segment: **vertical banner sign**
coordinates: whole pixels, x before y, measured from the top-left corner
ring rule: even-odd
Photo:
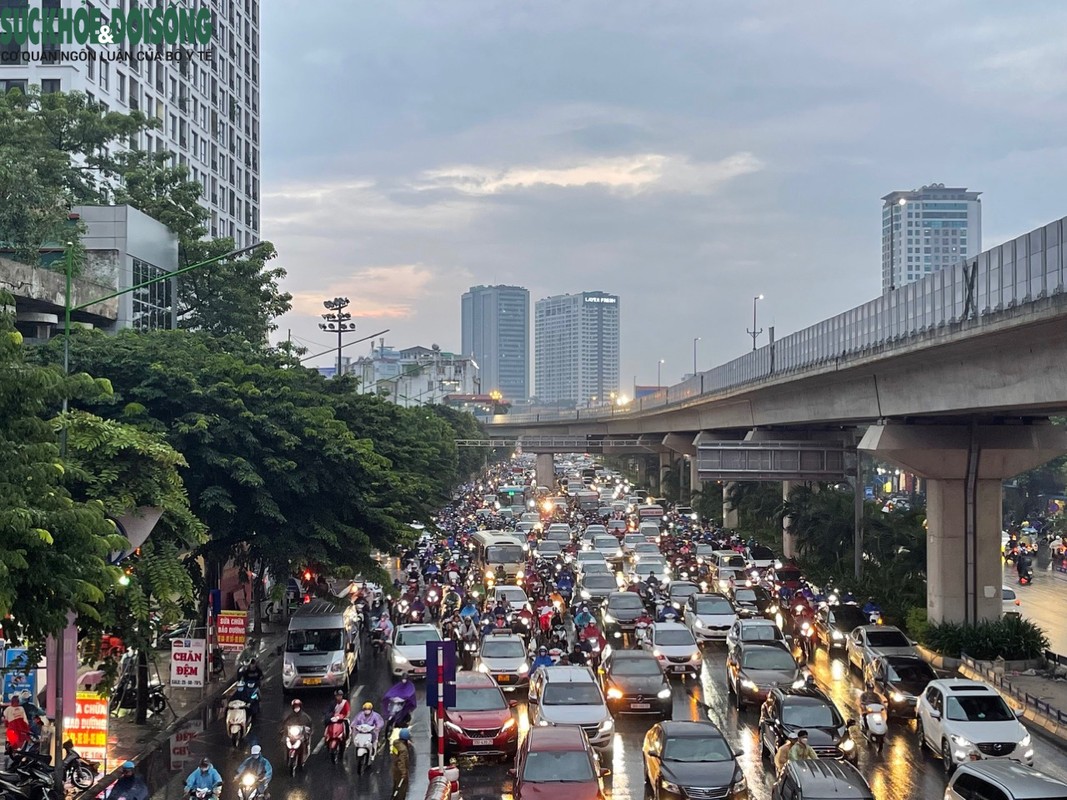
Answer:
[[[7,648],[5,651],[2,697],[4,703],[10,703],[11,699],[24,690],[29,690],[35,704],[37,700],[36,682],[36,668],[29,664],[27,650],[20,648]]]
[[[247,611],[222,611],[217,618],[217,633],[218,645],[221,649],[240,651],[244,649],[246,642],[247,618]]]
[[[175,639],[171,651],[171,686],[179,688],[200,688],[204,686],[206,678],[206,639]]]
[[[75,708],[64,734],[68,739],[72,740],[74,747],[82,757],[90,760],[104,762],[107,754],[108,726],[109,715],[107,698],[97,692],[77,691]],[[106,763],[102,771],[106,775]]]

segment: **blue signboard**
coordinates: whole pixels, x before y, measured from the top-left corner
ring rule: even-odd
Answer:
[[[456,704],[456,674],[457,670],[456,647],[454,641],[426,641],[427,654],[426,661],[427,670],[426,677],[426,693],[427,707],[436,708],[438,703],[437,691],[438,685],[438,666],[441,662],[444,666],[444,704],[446,708],[453,708]]]
[[[875,494],[874,487],[870,486],[865,486],[865,500],[871,500],[875,499]]]
[[[27,658],[27,650],[20,648],[8,648],[5,652],[2,698],[4,703],[9,703],[13,697],[25,690],[30,691],[34,704],[37,696],[36,670],[29,665]]]

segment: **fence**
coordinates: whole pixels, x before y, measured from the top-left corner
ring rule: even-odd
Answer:
[[[806,328],[724,364],[631,402],[626,408],[508,415],[492,418],[501,424],[583,419],[604,419],[619,413],[648,410],[685,402],[691,398],[723,392],[739,386],[828,364],[844,359],[894,349],[968,322],[1007,313],[1021,306],[1064,293],[1067,282],[1067,216],[982,253],[971,259],[935,272],[865,304]]]
[[[1024,705],[1045,716],[1061,725],[1067,725],[1067,714],[1036,696],[1032,695],[1013,686],[1005,680],[1005,676],[988,667],[984,663],[976,661],[965,654],[961,654],[961,661],[969,669],[978,674],[1004,694],[1007,694]],[[1045,658],[1060,664],[1067,665],[1067,657],[1061,656],[1046,650]]]

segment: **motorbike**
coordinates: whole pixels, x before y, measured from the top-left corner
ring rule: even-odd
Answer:
[[[64,744],[64,760],[66,780],[78,789],[84,790],[89,788],[95,783],[100,767],[99,763],[83,758],[74,748],[72,740],[66,740]]]
[[[8,800],[61,800],[54,788],[52,769],[49,764],[36,761],[27,760],[12,769],[19,779],[13,782],[11,773],[0,773],[0,793]]]
[[[234,747],[238,747],[251,730],[251,714],[250,709],[251,703],[238,699],[230,699],[227,704],[226,725],[228,734]]]
[[[861,730],[871,746],[880,754],[881,754],[887,732],[887,714],[886,709],[882,704],[867,704],[862,708],[861,725]]]
[[[366,722],[355,726],[353,746],[356,748],[357,774],[361,774],[375,761],[377,754],[377,748],[375,747],[374,734],[375,726]]]
[[[478,644],[476,640],[467,640],[462,642],[461,659],[461,666],[463,670],[472,671],[474,663],[478,653]]]
[[[266,796],[266,791],[265,787],[258,777],[253,772],[247,771],[237,778],[237,796],[238,800],[263,800]]]
[[[382,654],[386,646],[385,631],[379,628],[372,631],[371,635],[372,641],[372,649],[375,660]]]
[[[210,798],[217,798],[221,796],[221,786],[219,786],[214,789],[202,788],[195,788],[189,791],[188,796],[188,800],[210,800]]]
[[[339,760],[343,758],[348,743],[347,739],[345,726],[343,717],[339,716],[332,716],[326,726],[325,733],[325,738],[326,746],[329,752],[332,764],[337,764]]]
[[[648,622],[640,622],[635,627],[635,649],[639,649],[648,643],[650,634]]]
[[[295,776],[297,770],[304,767],[307,755],[308,729],[299,725],[290,725],[287,729],[285,739],[288,769],[291,776]]]
[[[396,697],[392,697],[387,708],[385,736],[386,741],[391,741],[393,731],[397,728],[405,727],[410,721],[410,713],[404,713],[405,703],[403,699]]]
[[[1019,585],[1023,586],[1027,586],[1032,584],[1034,573],[1033,567],[1029,567],[1019,572]]]

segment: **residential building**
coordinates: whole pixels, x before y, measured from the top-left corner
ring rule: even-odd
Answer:
[[[260,5],[258,0],[209,0],[214,16],[212,46],[206,59],[186,46],[182,60],[165,60],[179,52],[154,45],[89,44],[85,45],[0,44],[0,92],[37,84],[43,92],[80,90],[107,110],[126,112],[138,110],[158,120],[161,127],[137,135],[134,145],[149,152],[171,151],[173,164],[187,165],[191,178],[202,185],[202,204],[211,213],[206,227],[213,238],[232,237],[239,248],[260,240]],[[45,8],[79,9],[85,5],[81,0],[44,0]],[[20,63],[9,58],[20,50],[30,52],[32,61]],[[73,50],[85,60],[60,60],[55,54]],[[130,9],[130,0],[109,0],[103,6]],[[170,5],[193,8],[193,0],[172,0]],[[101,56],[112,58],[124,52],[130,57],[122,60],[101,60]],[[8,0],[0,5],[18,7],[20,0]]]
[[[535,394],[539,403],[582,406],[615,400],[619,393],[620,358],[619,353],[620,310],[618,296],[598,291],[554,296],[537,301],[535,309]]]
[[[475,286],[463,294],[461,302],[462,320],[462,353],[474,359],[480,369],[483,392],[499,391],[507,402],[524,401],[529,395],[529,292],[523,287],[498,285],[494,286]]]
[[[80,239],[85,253],[72,286],[72,307],[92,303],[90,307],[72,313],[72,323],[84,327],[95,327],[110,332],[127,328],[142,330],[177,327],[175,296],[177,278],[162,281],[101,303],[93,301],[175,271],[178,267],[178,243],[176,234],[160,222],[129,206],[78,206],[74,210],[84,228]],[[26,265],[5,259],[0,250],[0,287],[11,292],[15,298],[16,326],[29,340],[43,341],[62,332],[64,315],[63,299],[65,294],[62,256],[59,252],[45,254],[43,266]]]
[[[371,346],[370,355],[360,357],[343,366],[346,372],[359,378],[359,392],[378,394],[404,407],[444,403],[447,396],[454,395],[470,395],[479,393],[479,368],[471,358],[443,351],[438,345],[427,348],[419,346],[401,349],[386,346],[383,339],[376,344]],[[332,376],[337,367],[321,367],[319,371]]]
[[[895,191],[883,197],[882,222],[882,292],[891,291],[981,252],[981,210],[980,193],[959,187],[947,187],[943,184],[931,184],[912,191]]]

